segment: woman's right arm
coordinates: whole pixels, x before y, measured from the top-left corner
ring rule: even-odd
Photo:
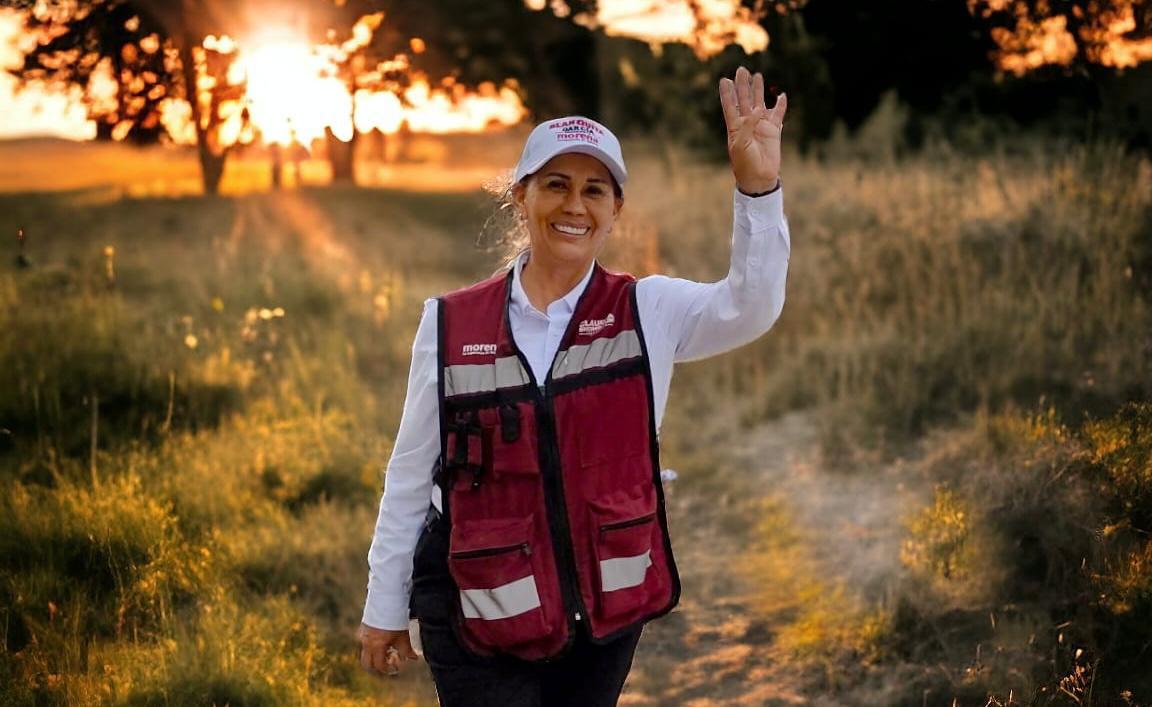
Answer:
[[[432,470],[440,449],[437,388],[437,299],[428,299],[425,305],[413,346],[411,367],[402,418],[385,476],[384,491],[368,559],[369,569],[368,589],[362,622],[367,627],[389,630],[407,630],[409,623],[409,602],[414,552],[430,502],[432,487]]]

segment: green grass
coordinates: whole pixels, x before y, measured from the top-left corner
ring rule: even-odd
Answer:
[[[0,626],[0,704],[427,704],[432,689],[419,670],[384,690],[356,668],[354,638],[367,577],[365,558],[406,382],[408,355],[423,299],[491,273],[498,257],[472,248],[486,209],[484,196],[312,188],[284,194],[212,198],[124,198],[102,191],[0,196],[0,234],[25,228],[31,268],[15,267],[15,246],[0,262]],[[740,429],[703,444],[691,435],[700,416],[729,411],[749,425],[794,408],[820,411],[827,461],[848,465],[869,447],[890,456],[918,449],[916,472],[941,489],[923,511],[907,519],[905,575],[891,597],[876,604],[805,558],[805,537],[790,533],[787,513],[767,513],[757,549],[765,612],[777,602],[775,644],[800,664],[819,664],[823,689],[845,690],[900,663],[913,688],[978,698],[1053,686],[1074,672],[1077,660],[1051,629],[1054,614],[1078,622],[1066,634],[1088,647],[1099,689],[1147,689],[1133,679],[1143,655],[1131,641],[1150,615],[1148,412],[1122,403],[1148,398],[1149,265],[1152,236],[1152,168],[1105,145],[1053,150],[1025,145],[972,158],[939,147],[902,161],[792,157],[785,176],[793,249],[785,314],[769,336],[737,352],[680,370],[663,432],[670,458],[696,459],[703,473]],[[607,259],[613,265],[707,279],[722,276],[727,260],[732,178],[722,168],[686,162],[677,174],[663,173],[657,161],[637,158],[620,238]],[[971,681],[940,682],[927,665],[964,665],[979,642],[1003,647]],[[682,490],[709,496],[715,484],[703,477]],[[1001,617],[997,634],[984,626],[990,611]],[[1050,647],[1057,658],[1037,666],[1037,655]]]
[[[477,197],[409,198],[375,192],[315,191],[285,198],[105,200],[77,195],[4,197],[4,227],[26,226],[31,268],[6,268],[0,278],[0,378],[6,391],[0,410],[5,435],[0,478],[4,488],[0,569],[0,621],[6,641],[2,667],[5,701],[17,704],[330,704],[365,698],[379,691],[355,666],[354,632],[363,603],[366,552],[407,374],[407,355],[424,292],[407,287],[405,277],[422,277],[445,288],[477,275],[481,261],[440,262],[450,249],[433,223],[443,212],[477,208]],[[376,219],[378,212],[404,216],[386,226],[340,232],[341,253],[329,250],[344,214]],[[431,697],[427,682],[416,671],[398,690],[395,704]]]

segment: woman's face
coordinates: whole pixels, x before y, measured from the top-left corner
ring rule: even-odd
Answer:
[[[514,188],[514,200],[526,220],[534,261],[582,267],[587,267],[598,254],[612,228],[623,202],[614,193],[613,180],[606,166],[597,159],[588,155],[571,153],[556,156],[521,184]]]

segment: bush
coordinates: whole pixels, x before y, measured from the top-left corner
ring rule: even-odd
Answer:
[[[944,480],[949,486],[938,488],[931,504],[910,518],[902,558],[912,572],[902,589],[892,640],[902,654],[920,661],[969,666],[967,682],[1002,700],[1010,693],[1043,704],[1063,690],[1084,704],[1116,704],[1124,693],[1139,703],[1152,698],[1152,652],[1146,642],[1146,629],[1152,619],[1152,547],[1141,525],[1149,510],[1143,492],[1152,422],[1148,404],[1125,405],[1114,415],[1072,429],[1062,424],[1052,407],[1033,415],[1010,412],[981,418],[971,430],[933,439],[936,451],[924,464],[930,477]],[[983,648],[974,667],[968,662],[978,646]]]

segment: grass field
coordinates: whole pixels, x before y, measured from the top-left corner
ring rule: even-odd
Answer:
[[[1016,144],[972,156],[938,146],[914,157],[790,156],[784,179],[793,246],[786,309],[772,333],[744,349],[679,369],[663,431],[666,464],[681,472],[671,494],[673,535],[686,586],[682,608],[646,629],[623,705],[810,704],[1146,704],[1152,701],[1152,542],[1152,315],[1152,165],[1108,145]],[[423,666],[384,682],[358,671],[354,638],[366,580],[365,558],[404,390],[408,353],[423,299],[490,273],[500,258],[473,245],[492,203],[467,178],[442,190],[315,187],[209,198],[81,180],[72,190],[0,194],[0,487],[0,705],[435,704]],[[605,261],[621,268],[711,280],[724,274],[730,228],[731,181],[724,169],[682,157],[656,160],[636,145],[624,224]],[[66,155],[51,164],[70,174]]]

